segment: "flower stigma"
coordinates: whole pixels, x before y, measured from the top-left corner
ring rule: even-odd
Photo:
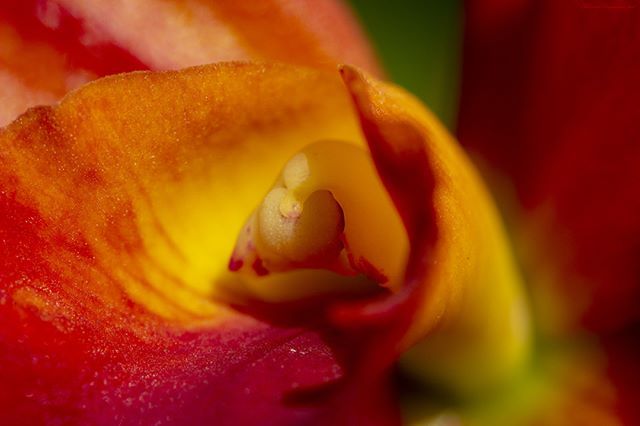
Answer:
[[[287,299],[312,296],[329,290],[348,291],[360,287],[366,281],[369,287],[384,287],[394,292],[401,285],[409,249],[408,238],[400,217],[375,168],[369,154],[365,149],[346,142],[322,141],[309,145],[292,157],[285,165],[275,183],[249,218],[240,232],[229,265],[230,270],[235,271],[251,282],[250,287],[262,287],[259,297],[264,296],[265,286],[274,286],[275,274],[278,281],[287,280],[284,276],[311,270],[318,281],[331,284],[315,284],[305,276],[307,290],[281,296]],[[273,293],[267,292],[266,299],[274,298]]]

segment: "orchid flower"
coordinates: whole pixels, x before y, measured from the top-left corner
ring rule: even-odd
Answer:
[[[640,374],[637,364],[639,187],[634,185],[635,135],[640,16],[634,8],[601,9],[601,2],[471,1],[467,4],[462,88],[457,141],[432,113],[408,92],[388,81],[348,10],[337,2],[123,1],[6,1],[0,8],[0,80],[0,115],[0,203],[0,418],[4,424],[554,424],[635,424]]]

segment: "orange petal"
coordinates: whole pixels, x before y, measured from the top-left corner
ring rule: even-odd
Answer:
[[[275,424],[296,424],[324,418],[329,423],[375,412],[382,425],[399,420],[382,376],[356,382],[347,374],[354,355],[353,336],[337,336],[298,319],[278,325],[240,313],[217,300],[218,281],[234,278],[224,274],[236,235],[250,211],[271,184],[270,179],[296,150],[317,138],[361,140],[348,95],[337,75],[279,65],[224,64],[164,73],[139,73],[112,77],[93,82],[65,98],[58,106],[34,108],[0,133],[0,273],[0,405],[4,421],[35,423],[200,423],[223,419],[222,423],[241,424],[264,418]]]
[[[235,239],[244,221],[271,184],[279,169],[299,148],[318,139],[361,140],[349,100],[337,76],[281,66],[227,65],[197,68],[174,74],[136,74],[112,77],[89,85],[65,99],[56,109],[36,108],[3,131],[2,182],[10,182],[19,202],[35,209],[44,218],[48,231],[63,236],[71,247],[79,247],[100,257],[104,271],[127,288],[129,296],[170,318],[214,313],[219,309],[191,295],[213,295],[222,280]],[[156,294],[159,288],[166,292],[164,296]],[[66,263],[53,256],[63,268]]]

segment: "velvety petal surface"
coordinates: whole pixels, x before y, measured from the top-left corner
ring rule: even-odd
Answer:
[[[486,163],[489,172],[506,178],[513,186],[517,206],[512,217],[515,228],[523,229],[523,257],[540,304],[547,307],[540,315],[547,328],[571,328],[583,323],[593,330],[617,330],[639,319],[640,281],[640,194],[638,167],[640,159],[638,98],[640,94],[640,9],[635,1],[468,1],[459,133],[462,143]],[[554,299],[559,305],[557,309],[551,308]]]
[[[97,77],[126,71],[147,69],[166,70],[226,60],[272,60],[331,69],[338,62],[352,63],[379,74],[379,68],[373,53],[348,8],[338,0],[306,1],[273,0],[257,2],[241,2],[222,0],[157,1],[153,0],[120,1],[32,0],[8,0],[0,4],[0,125],[6,124],[30,106],[53,103],[70,90]]]
[[[238,230],[288,158],[304,145],[319,139],[340,139],[362,144],[362,137],[348,95],[338,75],[275,65],[224,64],[163,73],[137,73],[100,79],[67,96],[58,106],[34,108],[0,132],[0,311],[0,403],[3,419],[9,423],[152,424],[192,423],[245,424],[260,419],[262,424],[350,424],[361,421],[374,424],[394,424],[399,418],[384,380],[388,363],[369,376],[362,360],[376,335],[329,327],[318,317],[282,315],[243,314],[226,304],[223,291],[237,279],[226,270]]]

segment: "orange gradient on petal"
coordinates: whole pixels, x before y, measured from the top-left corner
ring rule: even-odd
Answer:
[[[47,261],[63,276],[85,275],[87,288],[68,290],[95,294],[100,303],[123,304],[122,294],[114,290],[113,282],[125,289],[127,297],[158,315],[179,321],[222,316],[229,309],[215,302],[219,281],[228,281],[227,261],[244,220],[262,197],[286,160],[302,147],[319,139],[343,139],[363,143],[346,91],[335,74],[276,65],[223,64],[164,73],[139,73],[112,77],[91,83],[65,98],[58,107],[33,109],[2,132],[1,180],[15,186],[15,199],[39,212],[46,225],[47,239],[53,242]],[[79,272],[73,256],[88,256],[92,261]]]

